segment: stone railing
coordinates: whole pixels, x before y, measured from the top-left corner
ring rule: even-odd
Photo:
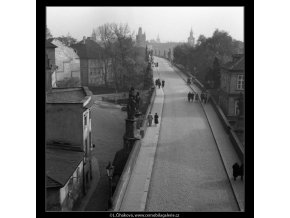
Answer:
[[[127,186],[130,178],[140,150],[141,145],[141,141],[137,140],[134,145],[132,151],[131,151],[118,183],[113,196],[112,199],[112,206],[111,211],[119,211],[121,205],[125,194],[126,192]],[[156,94],[155,87],[150,100],[150,104],[148,106],[146,113],[142,122],[142,125],[140,129],[140,130],[144,132],[140,135],[143,135],[147,128],[147,124],[146,120],[147,116],[151,110],[153,105],[153,104]]]
[[[229,135],[229,137],[241,161],[245,160],[244,159],[244,147],[238,138],[236,134],[232,128],[226,117],[223,112],[219,106],[213,98],[210,98],[210,102],[212,103],[213,107],[215,110],[223,125]]]

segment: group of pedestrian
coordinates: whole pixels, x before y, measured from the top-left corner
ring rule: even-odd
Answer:
[[[193,101],[198,101],[199,99],[199,95],[197,94],[199,93],[189,92],[187,96],[188,98],[188,102]]]
[[[161,85],[162,87],[163,89],[165,85],[165,81],[163,80],[162,79],[162,83],[159,78],[155,80],[155,85],[159,87],[159,89]]]
[[[241,180],[243,180],[244,170],[244,166],[243,164],[239,165],[240,164],[236,163],[232,166],[233,170],[233,176],[235,181],[237,177],[240,176],[241,176]]]
[[[150,126],[152,126],[153,115],[150,113],[152,112],[150,112],[147,117],[149,125]],[[159,120],[159,117],[157,113],[155,113],[154,118],[154,122],[155,126],[159,123],[158,118]]]
[[[206,104],[208,101],[208,94],[206,92],[202,92],[200,98],[201,96],[201,99],[202,103]]]

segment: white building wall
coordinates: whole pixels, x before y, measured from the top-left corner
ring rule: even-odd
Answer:
[[[51,42],[58,47],[56,48],[55,49],[55,63],[58,68],[56,72],[56,77],[57,81],[60,81],[66,78],[77,77],[75,78],[80,78],[80,61],[79,57],[73,48],[66,46],[61,42],[55,39]]]

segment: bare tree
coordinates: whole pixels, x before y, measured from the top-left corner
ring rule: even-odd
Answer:
[[[138,59],[141,57],[134,46],[133,37],[133,33],[131,33],[128,24],[107,23],[96,28],[96,34],[101,44],[104,49],[104,53],[102,57],[105,66],[105,70],[104,77],[105,83],[107,83],[107,78],[108,68],[110,65],[113,75],[114,84],[116,91],[120,88],[126,88],[136,83],[138,79],[138,73],[142,73],[146,66],[143,62],[145,58],[143,53],[143,58],[141,62]]]

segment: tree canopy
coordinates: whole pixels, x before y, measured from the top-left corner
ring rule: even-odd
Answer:
[[[208,80],[215,81],[215,86],[219,85],[219,66],[227,62],[231,59],[231,55],[235,53],[243,53],[243,43],[239,41],[233,39],[227,32],[216,29],[211,37],[206,38],[204,35],[200,35],[194,48],[186,43],[176,46],[173,50],[173,61],[178,64],[180,64],[191,73],[196,74],[197,78],[206,84]]]
[[[64,45],[69,46],[72,44],[74,44],[78,41],[69,34],[71,33],[69,33],[65,36],[63,36],[63,35],[59,37],[56,37],[57,40],[61,41]]]

